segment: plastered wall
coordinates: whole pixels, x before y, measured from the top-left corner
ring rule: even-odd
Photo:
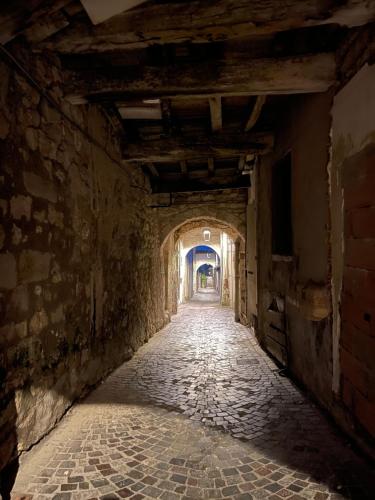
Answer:
[[[329,405],[331,400],[332,366],[331,321],[329,306],[329,230],[330,222],[327,166],[329,161],[332,94],[328,93],[295,97],[278,124],[275,153],[263,159],[258,170],[257,187],[257,226],[258,246],[257,250],[258,272],[258,327],[257,332],[260,342],[267,347],[267,338],[271,326],[280,345],[272,341],[273,352],[280,348],[281,357],[295,378],[316,395],[324,404]],[[272,166],[289,152],[291,153],[292,165],[292,201],[293,253],[289,258],[278,258],[272,255],[271,178]],[[313,321],[317,302],[324,305],[322,317]],[[269,312],[276,300],[280,305],[280,310]]]

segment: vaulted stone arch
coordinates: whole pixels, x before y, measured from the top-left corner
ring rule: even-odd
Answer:
[[[163,246],[168,237],[175,231],[182,231],[205,225],[222,229],[224,231],[231,233],[231,236],[240,237],[241,241],[246,241],[246,219],[247,191],[242,192],[224,192],[214,195],[210,193],[180,194],[169,204],[157,208],[159,229],[160,244]]]

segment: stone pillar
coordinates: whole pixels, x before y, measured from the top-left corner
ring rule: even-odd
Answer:
[[[235,243],[234,267],[235,276],[234,291],[234,303],[235,321],[238,322],[240,321],[240,241],[238,238]]]

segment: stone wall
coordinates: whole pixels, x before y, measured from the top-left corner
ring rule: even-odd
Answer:
[[[357,435],[362,435],[364,441],[368,446],[375,436],[375,252],[375,126],[373,117],[375,112],[375,66],[365,65],[335,97],[332,113],[333,118],[332,193],[333,251],[333,300],[336,309],[334,335],[334,389],[338,399],[337,411],[341,410],[340,416],[346,418],[347,429],[353,431],[353,425]]]
[[[160,254],[155,213],[147,207],[151,204],[146,181],[141,172],[124,167],[120,160],[120,148],[112,128],[104,115],[94,106],[71,107],[63,100],[60,86],[61,76],[56,62],[32,58],[21,47],[17,54],[24,64],[70,118],[65,117],[23,78],[2,62],[0,66],[0,308],[1,376],[0,469],[15,455],[15,447],[21,450],[27,449],[53,427],[73,401],[128,357],[164,324]]]
[[[258,310],[257,307],[258,302],[257,295],[257,212],[257,200],[256,202],[257,190],[256,184],[257,178],[257,171],[255,170],[251,175],[251,188],[249,189],[247,211],[247,238],[246,243],[245,270],[247,294],[246,311],[247,318],[251,326],[256,327],[257,323]]]
[[[166,317],[169,319],[171,315],[177,314],[179,285],[179,249],[175,234],[170,234],[162,248],[163,256],[163,274],[164,296],[164,306]]]
[[[257,183],[257,228],[258,244],[257,249],[258,271],[258,334],[260,342],[274,355],[287,366],[295,378],[314,393],[318,399],[328,406],[331,401],[332,364],[331,341],[331,324],[329,304],[329,206],[327,165],[329,161],[330,133],[330,114],[332,95],[328,93],[294,97],[290,107],[280,119],[275,152],[262,160],[259,169]],[[287,152],[291,152],[292,176],[292,216],[293,250],[289,257],[272,256],[272,221],[271,208],[272,186],[271,180],[272,168]],[[322,311],[317,311],[323,301],[323,315],[314,317]]]
[[[246,230],[246,214],[247,192],[246,188],[241,190],[227,190],[197,193],[174,193],[171,196],[162,194],[153,195],[153,204],[156,208],[158,214],[160,241],[162,244],[171,232],[177,229],[188,221],[203,219],[218,221],[222,222],[240,234],[245,240]]]

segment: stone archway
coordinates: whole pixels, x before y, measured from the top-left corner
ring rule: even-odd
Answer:
[[[187,207],[179,213],[171,212],[171,206],[159,208],[160,246],[163,259],[163,277],[166,292],[165,296],[166,310],[172,314],[176,313],[178,304],[189,300],[191,289],[191,282],[197,283],[195,279],[186,275],[187,267],[185,260],[187,254],[186,250],[201,245],[210,246],[210,243],[203,241],[194,244],[189,242],[186,247],[186,235],[198,230],[210,229],[221,234],[220,239],[212,248],[220,257],[220,286],[218,291],[222,305],[232,307],[235,313],[235,319],[247,324],[246,308],[247,304],[246,273],[244,256],[246,240],[246,206],[244,202],[236,211],[237,217],[233,217],[235,213],[222,210],[219,217],[209,213],[208,207],[198,215],[196,207]],[[171,277],[177,275],[177,280]],[[224,258],[224,254],[229,256]]]
[[[240,236],[241,240],[246,241],[246,223],[247,189],[240,193],[229,190],[213,194],[211,193],[180,193],[174,197],[171,202],[156,208],[158,220],[160,243],[162,247],[170,235],[175,231],[179,230],[186,224],[200,224],[204,221],[207,221],[207,225],[220,228],[227,232]]]

